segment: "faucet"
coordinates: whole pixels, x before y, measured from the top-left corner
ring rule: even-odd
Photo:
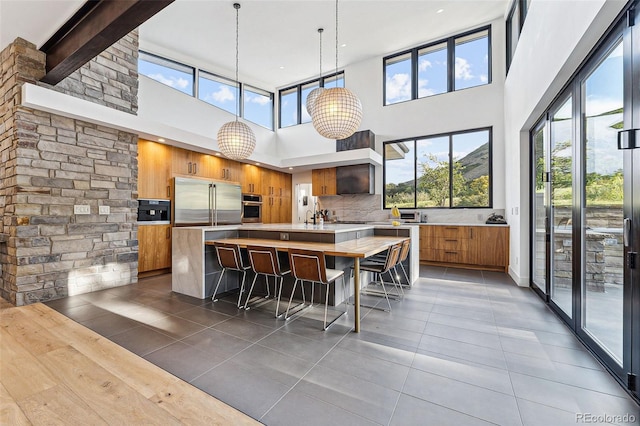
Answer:
[[[314,226],[316,223],[316,212],[313,212],[311,210],[307,209],[305,215],[305,224],[308,224],[308,219],[307,217],[309,212],[312,212],[312,216]]]

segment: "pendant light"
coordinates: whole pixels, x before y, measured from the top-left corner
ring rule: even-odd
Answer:
[[[323,136],[330,139],[344,139],[350,136],[356,132],[360,125],[362,120],[362,108],[360,100],[349,89],[338,87],[326,89],[316,98],[312,115],[312,121],[315,129]],[[338,0],[336,0],[336,75],[338,68]]]
[[[317,98],[325,89],[322,87],[320,85],[322,81],[322,34],[324,30],[323,28],[320,28],[317,30],[320,36],[320,46],[319,50],[320,54],[320,65],[319,82],[319,87],[311,91],[308,95],[306,101],[306,109],[309,115],[312,116],[313,110],[314,105]]]
[[[239,111],[240,86],[238,76],[238,63],[239,51],[238,47],[239,23],[239,10],[241,6],[238,2],[232,5],[236,10],[236,80],[237,87],[235,120],[227,123],[222,126],[218,132],[217,137],[218,147],[223,154],[230,159],[239,160],[248,158],[252,153],[255,148],[256,140],[254,133],[249,126],[242,122],[238,121]]]

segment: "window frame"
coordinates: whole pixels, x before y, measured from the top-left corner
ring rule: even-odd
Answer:
[[[229,112],[225,109],[201,99],[200,98],[200,85],[199,83],[200,75],[203,74],[214,77],[213,81],[217,80],[232,87],[237,88],[239,100],[238,116],[244,118],[252,123],[275,132],[275,93],[249,84],[245,85],[251,90],[257,93],[268,95],[271,99],[272,112],[271,117],[271,127],[268,128],[259,123],[257,123],[244,117],[244,91],[245,83],[221,75],[210,71],[189,65],[155,54],[146,51],[140,50],[138,60],[149,62],[179,71],[185,72],[181,69],[166,65],[171,64],[191,70],[192,84],[192,92],[191,94],[166,84],[164,85],[192,97],[224,111]],[[236,108],[234,106],[234,112],[230,112],[235,115]]]
[[[383,156],[383,192],[382,197],[383,203],[382,210],[389,210],[394,206],[387,206],[386,195],[387,173],[386,160],[386,144],[413,142],[413,182],[414,180],[413,190],[414,198],[413,203],[413,207],[404,207],[410,209],[448,209],[452,210],[457,209],[489,209],[493,208],[493,125],[484,127],[427,135],[388,141],[383,142],[382,148]],[[489,182],[488,195],[488,206],[453,206],[453,198],[452,161],[453,137],[458,135],[477,132],[488,131],[488,178]],[[448,137],[449,153],[449,207],[443,207],[438,206],[432,207],[419,207],[417,202],[418,194],[418,157],[417,142],[422,140],[442,137]]]
[[[530,0],[513,0],[511,5],[505,22],[506,28],[506,73],[508,74],[513,58],[512,51],[514,54],[518,43],[526,16],[528,11]],[[517,37],[515,41],[515,46],[512,45],[514,41],[511,36],[513,31],[513,22],[516,10],[519,12],[517,16],[518,20]]]
[[[318,87],[324,88],[326,80],[334,79],[339,80],[341,77],[344,82],[342,86],[336,86],[339,87],[345,87],[346,83],[344,70],[325,75],[320,78],[315,78],[296,84],[284,87],[278,90],[278,127],[279,129],[291,127],[302,124],[310,123],[311,121],[302,122],[302,108],[306,108],[306,105],[302,105],[302,88],[318,81]],[[282,93],[290,91],[290,90],[295,89],[297,94],[297,101],[296,110],[297,118],[294,124],[282,127]]]
[[[450,36],[445,38],[430,42],[386,56],[382,58],[383,79],[383,88],[382,92],[383,100],[383,106],[388,106],[453,92],[492,84],[492,28],[490,24]],[[483,32],[487,31],[487,54],[489,59],[487,69],[487,82],[474,86],[455,90],[455,48],[457,39],[467,37],[474,34]],[[421,50],[431,48],[440,44],[446,44],[447,68],[447,88],[446,92],[436,94],[422,97],[418,97],[419,93],[418,81],[419,53]],[[386,94],[387,84],[387,61],[406,55],[410,55],[411,61],[410,67],[411,71],[411,98],[406,100],[388,103]]]
[[[236,110],[239,117],[244,117],[243,110],[243,83],[205,70],[200,69],[198,72],[198,92],[196,98],[199,100],[224,111],[236,115]],[[222,107],[206,101],[206,100],[200,98],[200,78],[206,79],[220,84],[224,84],[233,88],[237,91],[238,99],[238,103],[234,102],[234,111],[229,111]],[[206,77],[207,75],[213,78]]]
[[[152,63],[156,65],[172,69],[175,71],[187,72],[179,68],[183,68],[191,70],[191,79],[192,91],[191,96],[196,98],[197,90],[197,81],[196,68],[192,66],[167,58],[145,51],[139,49],[137,61],[143,60],[143,61]],[[158,81],[160,83],[169,87],[182,93],[189,94],[186,92]],[[151,79],[157,81],[149,76],[142,74]],[[177,67],[172,67],[171,65],[175,65]]]
[[[274,103],[275,98],[274,93],[246,84],[241,83],[241,90],[240,99],[242,103],[241,105],[242,117],[246,120],[258,125],[266,128],[273,131],[274,127],[275,116],[274,111],[275,106]],[[270,99],[271,110],[271,114],[270,127],[266,127],[247,118],[245,116],[244,102],[246,98],[245,94],[245,90],[249,90],[250,92],[269,97]]]

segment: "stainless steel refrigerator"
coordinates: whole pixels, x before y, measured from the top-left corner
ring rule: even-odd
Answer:
[[[184,178],[174,178],[174,226],[210,225],[241,224],[242,203],[241,186],[237,184],[233,184],[224,182]]]

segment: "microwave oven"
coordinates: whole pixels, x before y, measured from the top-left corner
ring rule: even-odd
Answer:
[[[408,223],[419,223],[421,218],[421,215],[419,211],[400,211],[400,221]]]

